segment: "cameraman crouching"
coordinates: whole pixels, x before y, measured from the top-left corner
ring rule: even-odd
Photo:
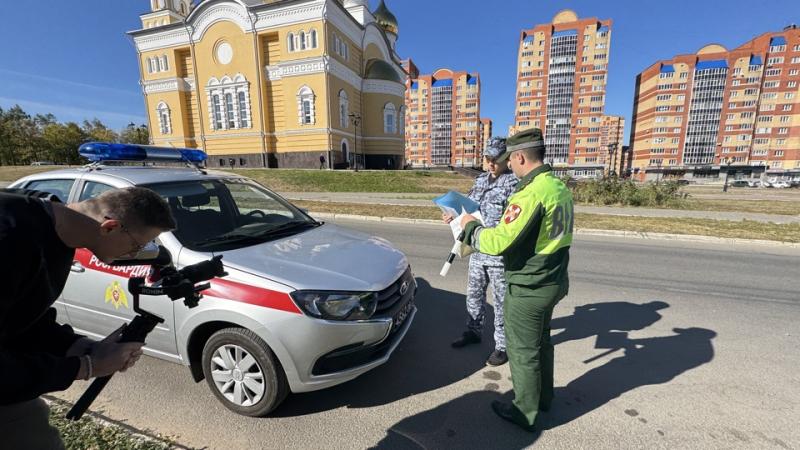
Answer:
[[[76,248],[86,248],[106,263],[125,256],[134,255],[161,233],[176,228],[168,205],[157,193],[144,188],[134,187],[107,191],[95,198],[69,205],[49,201],[30,195],[0,192],[0,435],[6,448],[64,448],[58,432],[49,425],[49,409],[39,395],[67,389],[75,380],[104,376],[130,369],[142,354],[142,343],[117,343],[119,331],[98,342],[74,333],[71,327],[56,323],[56,310],[50,307],[62,292],[68,277]]]

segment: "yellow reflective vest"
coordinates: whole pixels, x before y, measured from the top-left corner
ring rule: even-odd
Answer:
[[[465,243],[483,254],[503,256],[507,284],[534,288],[539,286],[558,285],[568,286],[568,275],[569,249],[573,239],[574,211],[571,192],[561,180],[553,175],[551,167],[546,164],[534,170],[520,180],[515,191],[508,200],[508,204],[498,225],[490,228],[483,227],[477,222],[470,222],[465,229]]]

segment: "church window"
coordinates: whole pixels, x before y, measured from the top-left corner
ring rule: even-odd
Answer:
[[[340,90],[339,95],[339,102],[340,122],[340,126],[345,129],[348,128],[349,108],[349,100],[347,94],[344,90]]]
[[[233,129],[237,128],[237,125],[235,116],[236,110],[234,107],[233,95],[230,93],[225,93],[225,107],[227,118],[227,129]]]
[[[295,37],[293,33],[289,33],[287,37],[288,49],[289,52],[294,52],[295,50],[295,40],[294,42]]]
[[[300,124],[315,124],[314,95],[313,91],[308,86],[303,86],[298,92],[297,96],[298,108],[298,116]]]
[[[312,29],[309,33],[309,47],[313,49],[318,47],[317,46],[317,33],[315,29]]]
[[[243,91],[238,91],[238,98],[239,118],[242,128],[250,128],[249,119],[249,105],[246,98],[246,93]]]
[[[391,103],[387,103],[384,108],[384,134],[394,134],[397,132],[396,127],[396,111],[395,106]]]
[[[207,85],[206,89],[212,120],[212,129],[217,130],[252,128],[250,99],[249,94],[249,83],[242,74],[237,74],[232,80],[228,75],[219,80],[212,78]]]
[[[222,105],[220,95],[216,94],[217,95],[213,95],[213,103],[214,121],[215,129],[222,129],[223,122],[222,121]]]
[[[171,134],[171,115],[170,110],[168,106],[165,102],[160,102],[157,108],[157,114],[159,121],[159,125],[160,131],[162,135],[166,135]]]
[[[305,32],[301,31],[299,34],[299,38],[300,44],[299,49],[302,50],[306,50],[307,46],[306,40],[306,36]]]
[[[161,57],[160,64],[160,71],[168,71],[168,60],[166,55],[164,55]]]

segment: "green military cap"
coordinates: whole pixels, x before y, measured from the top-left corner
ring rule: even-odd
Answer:
[[[506,160],[509,158],[510,154],[516,151],[535,148],[544,148],[545,145],[541,129],[535,128],[531,128],[520,132],[508,138],[506,143],[507,147],[507,151],[498,157],[496,161],[501,162]]]

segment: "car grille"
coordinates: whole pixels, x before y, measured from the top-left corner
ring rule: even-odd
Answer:
[[[409,266],[400,278],[391,285],[378,293],[378,304],[373,318],[381,318],[392,317],[400,308],[405,301],[413,296],[416,289],[416,284]]]

